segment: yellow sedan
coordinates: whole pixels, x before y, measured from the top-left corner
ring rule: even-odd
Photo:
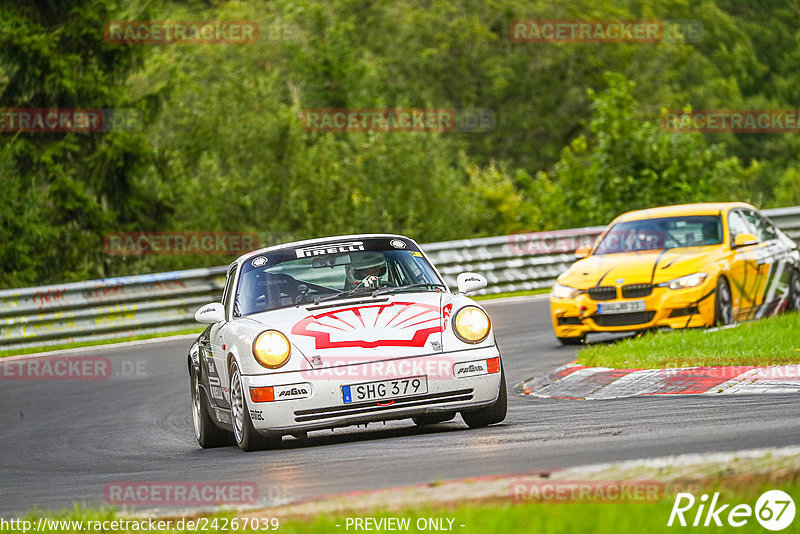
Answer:
[[[583,257],[557,278],[550,296],[552,320],[556,336],[564,344],[581,344],[589,333],[636,331],[659,328],[707,327],[766,316],[789,308],[800,309],[800,252],[796,243],[750,205],[736,202],[677,205],[629,212],[617,217],[590,248],[575,252]]]

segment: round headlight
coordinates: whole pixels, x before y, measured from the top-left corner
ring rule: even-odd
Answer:
[[[287,362],[290,356],[291,348],[289,341],[284,335],[277,331],[272,330],[268,330],[258,335],[253,344],[253,354],[257,361],[263,366],[269,368],[279,368]]]
[[[484,340],[488,336],[491,326],[489,318],[483,310],[474,306],[468,306],[461,309],[456,315],[454,321],[454,330],[457,336],[463,341],[470,343],[478,343]]]

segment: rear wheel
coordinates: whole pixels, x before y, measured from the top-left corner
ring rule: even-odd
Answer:
[[[585,341],[585,335],[574,337],[559,337],[557,338],[562,345],[582,345]]]
[[[245,451],[259,450],[277,448],[281,442],[281,436],[265,436],[258,433],[255,429],[248,411],[240,371],[234,362],[231,367],[230,378],[231,412],[234,438],[238,446]]]
[[[501,371],[501,382],[499,394],[497,400],[491,405],[476,411],[466,412],[461,413],[462,417],[467,425],[471,428],[480,428],[493,424],[502,422],[505,418],[507,413],[507,392],[504,371]]]
[[[715,318],[714,323],[717,325],[727,325],[733,323],[733,312],[732,297],[729,284],[725,277],[720,276],[717,283],[715,298]]]
[[[199,445],[203,448],[211,448],[229,445],[231,444],[230,434],[217,426],[210,415],[209,406],[199,384],[199,378],[196,372],[192,371],[190,380],[191,384],[192,414],[194,433]]]
[[[792,270],[791,272],[789,284],[790,285],[789,292],[789,302],[788,300],[789,307],[795,310],[800,311],[800,271],[796,270]]]
[[[456,413],[445,413],[443,414],[425,414],[414,416],[412,417],[412,421],[418,426],[422,426],[435,424],[451,420],[455,417]]]

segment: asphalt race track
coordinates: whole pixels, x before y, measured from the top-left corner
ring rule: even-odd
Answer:
[[[583,464],[697,452],[728,451],[758,447],[800,445],[800,395],[777,395],[714,397],[635,398],[601,401],[544,400],[510,394],[508,418],[502,425],[469,431],[460,419],[421,429],[406,421],[311,433],[308,440],[285,438],[281,450],[244,453],[234,446],[201,451],[192,434],[186,361],[187,340],[94,350],[86,353],[136,364],[145,376],[124,380],[0,380],[2,407],[0,414],[0,517],[23,515],[36,505],[48,511],[72,506],[75,501],[94,506],[102,506],[104,484],[127,481],[251,481],[259,484],[262,505],[276,504],[275,497],[299,499],[339,492],[375,489],[469,476],[529,472]],[[546,300],[538,299],[487,302],[504,358],[510,391],[522,380],[542,374],[574,359],[575,348],[561,347],[551,332]]]

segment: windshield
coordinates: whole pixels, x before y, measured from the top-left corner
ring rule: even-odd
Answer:
[[[411,241],[395,239],[376,239],[310,246],[294,249],[285,249],[250,259],[243,265],[234,303],[234,316],[243,316],[292,305],[312,303],[316,300],[343,292],[362,297],[380,288],[408,286],[414,284],[432,284],[414,289],[421,291],[441,291],[442,282],[417,248]]]
[[[657,218],[617,223],[609,230],[595,250],[594,254],[603,254],[655,250],[662,250],[670,248],[691,247],[710,245],[717,245],[722,243],[722,224],[720,216],[715,215],[707,216],[692,216]]]

